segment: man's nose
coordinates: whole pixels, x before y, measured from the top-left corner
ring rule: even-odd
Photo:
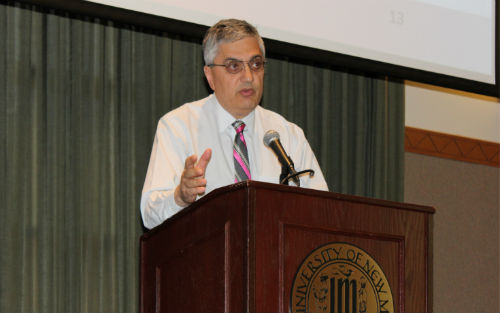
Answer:
[[[243,73],[243,77],[244,81],[253,81],[254,75],[253,71],[250,69],[250,65],[248,63],[244,63],[244,67],[242,71]]]

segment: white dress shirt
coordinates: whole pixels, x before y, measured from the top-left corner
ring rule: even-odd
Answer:
[[[236,132],[231,124],[236,120],[219,103],[213,94],[201,100],[185,104],[163,116],[159,122],[154,141],[148,169],[141,197],[141,213],[145,227],[152,228],[158,225],[182,209],[174,200],[174,190],[180,182],[186,158],[195,153],[198,157],[208,148],[212,149],[211,159],[207,166],[205,176],[207,180],[206,193],[220,187],[234,183],[235,175],[232,147]],[[264,134],[269,130],[278,131],[284,149],[293,161],[297,171],[308,169],[314,170],[315,174],[311,179],[308,174],[300,177],[301,187],[323,190],[329,190],[318,163],[301,128],[276,113],[257,106],[255,110],[241,120],[246,124],[244,135],[247,146],[252,180],[274,183],[278,184],[281,171],[281,165],[272,150],[264,145],[263,140]]]

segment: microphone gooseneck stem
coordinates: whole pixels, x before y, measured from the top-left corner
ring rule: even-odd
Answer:
[[[299,179],[297,174],[298,174],[295,170],[292,162],[292,166],[291,167],[282,165],[282,171],[280,177],[280,184],[283,184],[288,185],[288,181],[291,179],[293,179],[293,180],[297,186],[300,186],[300,179]]]

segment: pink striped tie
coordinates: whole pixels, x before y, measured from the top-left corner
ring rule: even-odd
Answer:
[[[236,134],[235,139],[233,145],[233,152],[235,171],[235,183],[251,179],[248,154],[245,139],[243,133],[243,131],[246,125],[242,121],[238,120],[231,125],[236,129]]]

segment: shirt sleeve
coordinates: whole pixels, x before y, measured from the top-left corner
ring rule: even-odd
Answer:
[[[328,187],[318,162],[312,149],[305,136],[303,130],[299,127],[293,124],[292,131],[295,144],[291,145],[295,147],[293,155],[295,156],[292,158],[298,161],[294,168],[298,171],[310,169],[314,170],[314,176],[310,177],[309,175],[302,175],[300,179],[301,186],[307,188],[328,191]]]
[[[314,176],[312,177],[305,176],[306,178],[304,182],[304,187],[319,190],[328,191],[328,186],[323,175],[322,171],[316,158],[307,140],[304,140],[304,149],[303,162],[308,165],[305,165],[301,168],[306,169],[310,169],[314,170]]]
[[[158,125],[153,144],[150,160],[142,193],[140,206],[142,219],[145,227],[149,229],[157,226],[183,208],[176,203],[174,197],[174,193],[176,186],[180,183],[180,178],[184,169],[184,163],[189,152],[186,143],[190,140],[188,137],[189,132],[182,129],[182,126],[174,120],[169,120],[162,118]]]

